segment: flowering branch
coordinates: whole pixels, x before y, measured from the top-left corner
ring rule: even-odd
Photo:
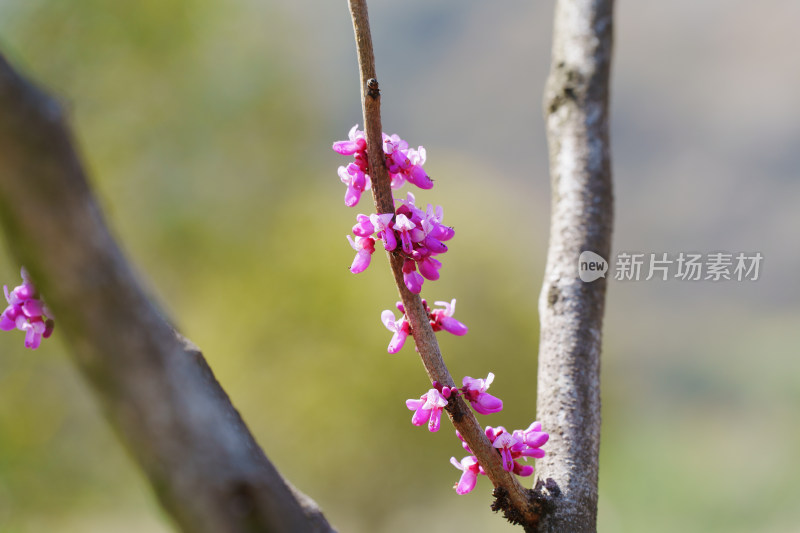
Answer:
[[[380,89],[376,78],[375,65],[366,0],[349,0],[355,35],[360,73],[361,101],[366,133],[366,149],[374,201],[377,215],[394,214],[395,210],[391,189],[392,182],[385,161],[383,135],[380,113]],[[474,456],[495,487],[495,510],[503,510],[507,519],[524,526],[526,530],[534,531],[538,518],[529,491],[525,490],[508,469],[511,465],[498,452],[501,442],[493,443],[482,428],[460,394],[452,394],[445,408],[460,437]],[[418,294],[410,290],[410,284],[404,275],[404,264],[409,263],[400,251],[396,249],[387,252],[394,277],[418,352],[428,375],[433,384],[446,392],[455,388],[455,384],[443,360],[426,308]],[[432,389],[414,408],[422,409],[423,405],[431,406],[430,411],[442,402],[436,389]],[[476,471],[476,465],[460,463],[465,475],[472,476]],[[354,169],[352,175],[359,176]],[[498,436],[504,431],[497,431]]]
[[[47,332],[47,312],[36,296],[41,292],[58,320],[58,330],[70,349],[75,363],[91,386],[111,425],[148,477],[162,505],[184,531],[203,533],[228,533],[250,531],[302,532],[329,532],[333,530],[313,501],[290,485],[265,456],[196,346],[179,335],[147,296],[108,229],[88,184],[59,105],[16,73],[0,53],[0,222],[13,256],[30,271],[30,278],[7,295],[9,305],[0,319],[1,330],[15,327],[28,330],[30,348]]]
[[[537,400],[538,418],[546,428],[556,428],[546,457],[539,462],[538,476],[552,496],[550,511],[542,518],[541,531],[596,531],[596,525],[600,407],[599,375],[602,325],[606,284],[604,278],[586,284],[577,277],[577,269],[580,253],[587,250],[609,257],[612,228],[613,204],[608,126],[609,77],[612,48],[612,22],[613,0],[558,0],[556,7],[551,70],[545,93],[545,114],[550,154],[550,170],[552,182],[552,224],[545,277],[539,303],[541,330]]]

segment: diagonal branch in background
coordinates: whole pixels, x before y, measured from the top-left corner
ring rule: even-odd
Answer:
[[[547,456],[537,463],[538,476],[556,497],[540,525],[541,531],[591,532],[596,530],[598,459],[600,432],[600,387],[599,383],[601,338],[606,286],[605,278],[586,284],[577,277],[579,255],[587,249],[609,259],[613,217],[613,200],[608,126],[613,0],[558,0],[556,6],[551,69],[545,92],[545,108],[552,186],[552,221],[545,277],[539,303],[541,326],[537,403],[537,418],[551,433]]]
[[[376,76],[375,63],[366,0],[348,0],[354,28],[359,64],[362,108],[367,140],[367,149],[374,201],[377,213],[395,213],[389,175],[383,157],[383,147],[380,108],[380,93]],[[502,510],[509,521],[523,525],[526,530],[534,531],[538,516],[532,504],[529,491],[523,488],[514,475],[503,469],[500,455],[490,442],[471,410],[460,396],[455,395],[450,398],[446,409],[453,424],[468,444],[494,486],[496,499],[492,509]],[[438,343],[419,295],[410,292],[403,281],[403,259],[397,252],[387,252],[394,277],[406,314],[409,320],[416,347],[430,380],[452,388],[455,384],[443,360]]]
[[[0,54],[0,221],[13,256],[26,266],[58,320],[58,326],[78,366],[93,389],[111,425],[149,479],[162,505],[184,531],[195,533],[294,532],[333,532],[316,504],[285,481],[263,453],[197,348],[178,334],[147,297],[108,230],[89,187],[59,105],[18,75]]]

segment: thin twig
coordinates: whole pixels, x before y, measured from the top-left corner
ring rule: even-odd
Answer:
[[[537,403],[538,419],[551,434],[547,455],[536,465],[540,481],[551,490],[551,504],[540,525],[541,531],[591,532],[596,530],[598,459],[600,431],[600,392],[599,381],[601,338],[606,286],[605,278],[586,283],[578,278],[578,259],[583,251],[592,251],[608,259],[612,232],[613,202],[608,125],[609,82],[612,45],[612,22],[613,0],[557,0],[551,69],[544,101],[549,148],[552,185],[552,222],[545,277],[539,303],[541,326]]]
[[[389,175],[383,157],[382,130],[380,112],[380,92],[378,87],[366,0],[349,0],[357,48],[360,72],[362,108],[367,138],[367,147],[372,188],[377,213],[394,213],[394,201],[392,197]],[[503,507],[507,518],[528,528],[535,525],[537,516],[532,509],[528,493],[512,474],[503,469],[499,453],[492,446],[475,417],[462,398],[453,395],[448,403],[447,411],[453,424],[468,444],[497,490],[497,494],[503,494],[499,507]],[[442,358],[438,343],[419,295],[411,293],[404,284],[402,271],[403,259],[397,252],[388,252],[391,267],[404,309],[410,323],[415,344],[429,378],[449,387],[455,387],[454,382]]]

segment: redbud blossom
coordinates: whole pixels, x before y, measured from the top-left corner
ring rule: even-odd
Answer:
[[[545,452],[539,448],[548,441],[549,435],[542,431],[541,423],[535,421],[525,430],[516,430],[510,433],[501,426],[494,428],[488,425],[485,429],[486,436],[501,455],[503,468],[507,471],[523,477],[529,476],[534,473],[534,466],[519,463],[518,459],[525,461],[529,457],[539,458],[544,457]],[[465,494],[474,488],[478,473],[485,475],[484,471],[477,462],[477,458],[473,455],[469,455],[458,462],[452,457],[450,463],[463,472],[461,479],[454,487],[458,494]],[[472,454],[471,450],[461,434],[456,430],[456,435],[462,442],[462,446],[468,453]]]
[[[353,234],[359,237],[366,237],[370,236],[375,232],[375,228],[371,221],[370,217],[360,213],[357,217],[357,224],[353,226],[352,230]]]
[[[360,200],[362,193],[370,188],[370,184],[369,177],[354,163],[350,163],[347,167],[339,166],[338,173],[342,182],[347,185],[345,197],[345,206],[352,207],[357,205]]]
[[[536,421],[531,424],[527,430],[515,430],[515,432],[521,432],[521,438],[528,448],[527,450],[523,451],[523,455],[539,458],[544,457],[545,452],[539,448],[545,444],[549,439],[549,434],[542,431],[542,426],[540,422]]]
[[[434,332],[444,330],[456,335],[465,335],[468,331],[467,326],[451,317],[455,310],[455,298],[450,303],[437,301],[436,304],[445,307],[440,309],[431,310],[424,298],[422,302]],[[397,302],[396,306],[402,315],[400,320],[396,320],[394,313],[389,310],[384,310],[381,315],[381,319],[384,324],[394,335],[389,345],[389,353],[396,353],[401,349],[406,338],[410,332],[410,325],[401,302]],[[488,394],[484,398],[487,410],[497,406],[495,402],[499,402],[502,410],[502,402]],[[471,395],[476,399],[480,393],[476,392]],[[412,260],[405,262],[413,267]],[[491,380],[485,385],[486,389]],[[479,389],[482,385],[476,385]]]
[[[462,382],[464,387],[461,390],[465,399],[469,401],[475,411],[481,414],[486,415],[501,411],[503,407],[502,401],[494,396],[486,392],[494,378],[494,374],[490,372],[486,379],[474,379],[468,376],[464,377]]]
[[[423,189],[431,189],[434,183],[422,168],[426,158],[425,149],[421,146],[416,150],[409,148],[408,143],[395,134],[390,136],[383,133],[383,148],[385,161],[393,190],[401,187],[406,181]],[[339,175],[342,181],[348,186],[345,198],[345,203],[349,208],[357,205],[364,190],[369,190],[371,181],[369,174],[366,134],[355,125],[348,134],[348,140],[334,142],[332,148],[338,153],[344,155],[353,155],[355,160],[346,167],[339,167]]]
[[[402,269],[404,283],[410,292],[416,294],[420,294],[424,279],[416,270],[416,265],[414,261],[406,259],[404,262]]]
[[[461,322],[453,318],[456,304],[456,299],[452,299],[452,302],[436,301],[435,305],[443,306],[443,309],[435,309],[429,312],[432,327],[434,331],[444,330],[457,336],[463,336],[468,332],[468,328]],[[488,382],[486,386],[488,389]]]
[[[384,248],[388,251],[393,251],[397,246],[396,237],[392,227],[392,220],[395,216],[391,213],[387,213],[385,214],[371,214],[369,218],[377,233],[378,238],[384,241]]]
[[[510,433],[502,426],[495,428],[487,426],[485,430],[485,434],[500,453],[503,460],[503,469],[521,476],[530,476],[533,472],[533,466],[520,464],[517,459],[521,458],[526,461],[528,457],[540,458],[545,456],[545,452],[538,448],[548,440],[549,435],[541,431],[541,424],[535,421],[526,431],[516,430]],[[530,432],[532,442],[536,446],[529,446],[525,441],[525,432]]]
[[[43,338],[48,338],[52,333],[54,326],[52,315],[39,297],[35,287],[29,277],[27,272],[24,268],[20,271],[24,282],[10,291],[4,285],[4,294],[9,305],[0,315],[0,330],[8,331],[16,329],[26,332],[25,347],[32,349],[38,348]]]
[[[480,467],[476,457],[472,455],[463,458],[459,463],[454,456],[450,460],[451,464],[463,472],[459,482],[453,487],[459,495],[467,494],[474,489],[477,480],[477,476],[480,472]]]
[[[415,205],[415,196],[409,192],[405,199],[396,200],[400,204],[395,213],[359,215],[352,232],[356,237],[381,239],[387,251],[394,251],[404,256],[403,276],[406,287],[415,294],[419,294],[425,280],[438,280],[442,263],[432,256],[445,253],[448,249],[444,242],[454,237],[454,229],[442,224],[443,208],[430,205],[423,211]],[[382,148],[391,183],[391,188],[396,189],[408,182],[423,189],[430,189],[434,183],[422,168],[426,158],[425,148],[421,146],[416,150],[409,148],[408,143],[396,135],[384,135]],[[341,181],[346,185],[345,204],[350,207],[357,205],[363,192],[371,188],[365,134],[356,124],[349,132],[348,140],[335,142],[332,149],[341,155],[353,155],[355,160],[346,166],[340,166],[338,170]],[[359,273],[368,266],[369,260],[366,254],[362,254],[351,270]]]
[[[410,332],[410,325],[404,314],[400,320],[396,320],[393,312],[389,310],[384,310],[381,315],[381,320],[385,327],[394,333],[388,347],[388,353],[395,354],[401,350]]]
[[[357,253],[352,264],[350,269],[352,273],[356,274],[364,271],[370,265],[371,257],[375,250],[374,244],[375,242],[372,237],[357,237],[354,241],[348,234],[347,238],[351,246]]]
[[[432,388],[418,400],[410,399],[406,401],[407,409],[416,411],[412,417],[412,424],[416,426],[421,426],[428,422],[428,428],[430,432],[435,432],[439,430],[442,411],[449,401],[436,389]]]

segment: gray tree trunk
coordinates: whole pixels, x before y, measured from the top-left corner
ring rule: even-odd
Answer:
[[[544,105],[549,149],[552,190],[552,221],[545,277],[539,303],[541,330],[537,400],[538,418],[551,436],[545,458],[537,461],[538,477],[550,493],[550,507],[539,524],[540,532],[590,532],[596,529],[599,439],[600,435],[600,357],[606,282],[604,278],[588,283],[578,279],[578,259],[582,251],[592,251],[609,260],[613,215],[613,200],[608,126],[610,66],[612,47],[612,0],[557,0],[556,8],[551,71],[546,88]]]

